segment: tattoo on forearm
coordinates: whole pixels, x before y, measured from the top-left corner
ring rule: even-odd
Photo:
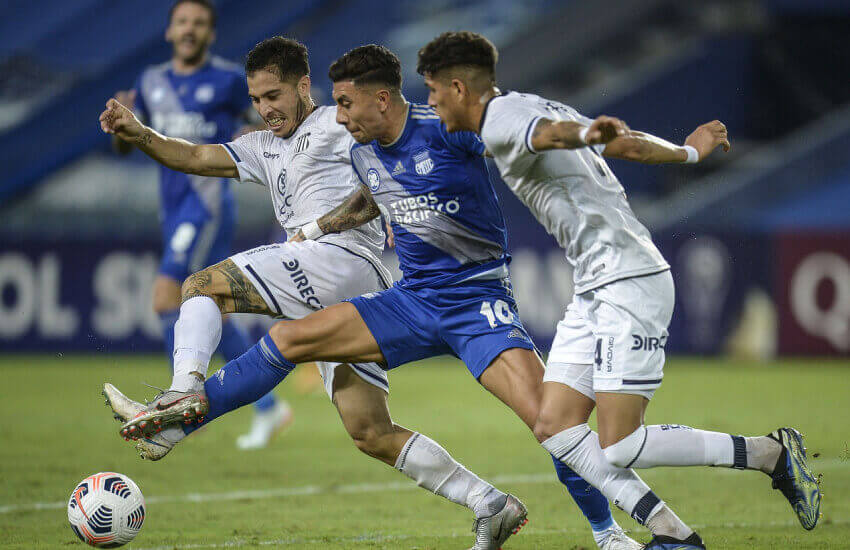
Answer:
[[[379,216],[380,212],[367,188],[361,184],[356,191],[349,196],[345,201],[332,211],[317,220],[320,228],[324,233],[334,233],[357,227]]]
[[[145,130],[142,135],[139,136],[136,140],[137,145],[142,146],[146,146],[150,144],[152,140],[152,132],[149,130]]]
[[[253,285],[244,275],[241,270],[232,260],[228,259],[202,271],[191,275],[184,286],[183,301],[198,296],[206,296],[214,300],[222,313],[249,313],[275,315],[277,313],[270,310],[263,299]]]

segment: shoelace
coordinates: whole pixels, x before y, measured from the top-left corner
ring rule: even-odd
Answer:
[[[152,389],[158,390],[159,393],[155,395],[151,401],[146,401],[146,406],[148,406],[155,402],[168,391],[164,389],[144,382],[142,384]]]

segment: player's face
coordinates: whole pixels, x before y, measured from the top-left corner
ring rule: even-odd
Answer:
[[[275,136],[285,138],[290,136],[300,124],[299,112],[303,110],[302,101],[298,89],[300,82],[296,84],[282,81],[276,74],[266,70],[259,70],[247,76],[247,80],[249,95],[255,109]]]
[[[424,77],[424,82],[429,91],[428,100],[428,104],[434,108],[449,132],[458,131],[463,129],[459,123],[462,118],[463,104],[459,99],[458,95],[450,83],[438,78],[434,78],[430,73],[426,73]]]
[[[178,5],[175,9],[166,32],[166,40],[173,44],[174,56],[185,62],[195,62],[203,58],[215,37],[211,14],[206,8],[198,4],[188,2]]]
[[[337,105],[336,122],[344,126],[358,143],[367,143],[377,138],[383,125],[381,106],[381,101],[372,88],[365,86],[357,87],[350,81],[342,81],[334,83],[332,94],[333,98]]]

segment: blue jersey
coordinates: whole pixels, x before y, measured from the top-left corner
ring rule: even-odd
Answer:
[[[135,111],[157,131],[167,136],[182,138],[193,143],[223,143],[231,140],[250,104],[244,73],[239,66],[217,57],[212,57],[205,65],[189,75],[175,74],[170,62],[150,67],[143,72],[136,84]],[[160,193],[164,224],[176,218],[187,218],[194,221],[217,216],[224,210],[233,209],[233,199],[226,179],[189,175],[161,167]]]
[[[502,212],[483,157],[484,145],[476,134],[469,132],[448,132],[433,109],[425,105],[411,104],[402,134],[393,144],[386,146],[373,142],[353,147],[351,153],[353,166],[361,181],[369,187],[383,215],[391,224],[403,279],[400,284],[409,288],[449,285],[469,280],[500,279],[508,276],[507,233]]]

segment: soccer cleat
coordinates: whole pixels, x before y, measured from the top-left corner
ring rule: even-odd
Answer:
[[[610,529],[611,532],[600,547],[601,550],[642,550],[645,546],[630,538],[620,526],[615,526]]]
[[[795,429],[786,427],[776,430],[767,436],[778,442],[783,448],[774,470],[771,475],[773,488],[781,491],[791,505],[804,529],[811,530],[815,528],[820,516],[820,508],[822,495],[819,488],[820,479],[813,474],[807,463],[807,457],[802,435]]]
[[[209,404],[203,386],[197,391],[181,392],[173,390],[162,391],[141,411],[124,423],[119,432],[122,437],[136,439],[148,437],[156,433],[161,429],[171,425],[182,423],[188,424],[195,420],[202,421],[203,417],[209,410]]]
[[[251,430],[246,434],[239,436],[236,443],[238,448],[242,450],[249,450],[258,449],[266,447],[274,435],[286,429],[293,422],[293,414],[291,409],[288,404],[281,402],[274,406],[272,410],[264,412],[256,412],[252,424]]]
[[[140,413],[146,408],[144,404],[132,400],[127,397],[111,384],[105,382],[102,392],[108,406],[112,409],[114,418],[118,421],[125,422]],[[165,456],[177,444],[160,433],[156,433],[148,437],[139,439],[135,446],[141,458],[154,461],[159,460]]]
[[[654,536],[652,540],[645,546],[645,550],[705,550],[706,548],[701,539],[696,533],[692,533],[687,539],[683,540],[676,539],[672,537],[662,535]]]
[[[512,495],[508,494],[505,504],[501,510],[493,515],[476,519],[473,524],[473,531],[476,535],[475,545],[469,550],[498,550],[505,541],[512,535],[517,533],[527,522],[527,509],[519,499]]]

